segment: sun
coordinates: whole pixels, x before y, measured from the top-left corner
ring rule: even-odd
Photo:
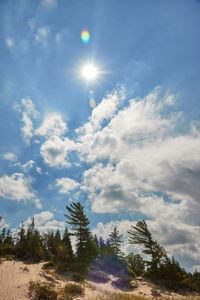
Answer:
[[[81,72],[82,77],[84,77],[87,81],[91,81],[95,79],[96,79],[96,76],[97,78],[99,72],[98,71],[97,66],[96,68],[93,64],[89,64],[85,66],[84,66]]]

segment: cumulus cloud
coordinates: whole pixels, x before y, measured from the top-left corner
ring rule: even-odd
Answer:
[[[114,90],[112,94],[108,94],[107,97],[102,99],[98,106],[93,109],[92,114],[90,118],[88,123],[84,124],[84,126],[77,129],[76,130],[77,133],[91,134],[100,129],[101,129],[103,121],[111,119],[115,114],[117,110],[120,105],[121,101],[125,99],[125,89],[123,85],[119,90]]]
[[[66,222],[62,221],[59,221],[54,218],[54,214],[49,211],[44,211],[42,212],[34,215],[34,220],[35,228],[37,228],[40,232],[44,233],[52,230],[56,231],[57,230],[64,231],[64,230],[66,226]],[[31,224],[32,219],[30,216],[24,223],[26,227]]]
[[[8,152],[2,155],[2,157],[3,159],[8,160],[12,162],[16,162],[17,161],[17,157],[15,153],[9,152]]]
[[[31,179],[25,177],[24,174],[20,173],[15,173],[10,176],[4,175],[4,176],[0,178],[0,196],[5,199],[21,201],[22,200],[26,201],[32,199],[35,195],[33,191],[31,189]]]
[[[40,200],[35,198],[35,192],[32,188],[31,186],[32,180],[30,177],[25,177],[24,174],[20,173],[15,173],[10,176],[6,175],[0,177],[0,197],[4,198],[5,199],[17,201],[22,201],[26,202],[27,200],[31,202],[34,202],[37,208],[41,208]]]
[[[169,92],[163,93],[161,87],[157,87],[153,91],[143,98],[130,99],[128,105],[122,109],[116,97],[109,97],[114,107],[106,117],[103,106],[107,105],[104,100],[97,108],[96,112],[85,125],[77,130],[78,136],[77,148],[81,159],[93,164],[83,173],[81,189],[87,192],[90,200],[92,210],[97,213],[116,213],[123,210],[141,214],[154,221],[148,221],[154,236],[158,241],[165,246],[168,252],[186,259],[191,259],[197,265],[200,258],[197,250],[200,246],[196,239],[200,231],[198,213],[200,209],[200,194],[198,185],[200,180],[200,138],[200,133],[198,124],[185,124],[182,112],[173,111],[173,106],[176,102],[179,95],[174,95]],[[115,224],[101,225],[106,230]],[[188,130],[184,132],[180,132],[181,124]],[[128,245],[123,246],[128,249]]]
[[[43,158],[45,163],[52,167],[56,167],[61,168],[66,167],[70,167],[71,165],[70,161],[68,159],[68,153],[74,150],[75,146],[74,142],[70,140],[67,138],[61,138],[57,136],[51,136],[47,141],[42,144],[40,153]]]
[[[53,136],[62,136],[67,130],[67,125],[63,120],[61,115],[57,113],[50,113],[46,115],[44,120],[40,127],[39,128],[35,130],[35,135],[41,136],[47,138]]]
[[[169,256],[173,255],[177,258],[184,260],[192,260],[194,265],[198,263],[200,258],[200,255],[198,250],[200,246],[200,243],[196,237],[199,235],[200,228],[198,226],[194,226],[188,225],[174,221],[171,219],[166,223],[161,220],[146,221],[149,229],[152,234],[153,239],[157,241],[159,244],[163,245],[167,252]],[[98,237],[102,236],[105,241],[109,238],[109,235],[113,230],[115,226],[118,229],[120,234],[122,234],[122,249],[125,254],[132,252],[141,254],[142,248],[141,246],[129,244],[128,240],[129,238],[127,231],[130,230],[132,225],[135,226],[137,221],[124,220],[119,221],[113,221],[103,224],[105,223],[100,222],[92,229],[92,233],[97,235]]]
[[[62,177],[64,178],[57,178],[56,181],[56,186],[59,187],[59,193],[63,194],[67,194],[72,191],[76,189],[80,184],[74,180],[70,178]]]

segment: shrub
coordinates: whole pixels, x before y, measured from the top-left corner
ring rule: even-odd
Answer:
[[[29,290],[30,296],[34,298],[36,300],[56,300],[57,298],[57,293],[54,288],[54,285],[51,283],[43,283],[38,281],[36,282],[30,282],[29,286]]]
[[[68,297],[73,296],[71,297],[79,296],[84,294],[84,290],[83,287],[79,286],[81,285],[75,284],[69,283],[68,285],[67,283],[64,289],[63,294],[66,296],[70,296]]]

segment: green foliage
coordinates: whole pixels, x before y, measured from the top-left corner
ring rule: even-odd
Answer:
[[[146,222],[144,220],[142,221],[138,221],[135,226],[130,226],[133,228],[127,232],[130,236],[129,239],[129,243],[131,244],[142,245],[144,248],[143,253],[151,256],[151,261],[145,261],[146,265],[151,269],[155,271],[157,270],[162,263],[165,259],[166,261],[167,257],[165,249],[154,240],[153,241],[152,236],[149,230],[148,230]]]
[[[54,284],[50,283],[43,283],[38,281],[36,282],[30,282],[29,286],[29,290],[30,296],[34,298],[36,300],[56,300],[58,295],[54,288],[55,287]]]
[[[145,264],[143,259],[139,254],[133,255],[135,254],[131,253],[126,256],[126,261],[128,268],[129,271],[133,277],[140,276],[144,273],[145,269]]]
[[[69,214],[64,214],[67,219],[67,223],[71,225],[71,228],[73,232],[73,234],[76,238],[76,261],[78,262],[79,268],[79,272],[82,276],[86,276],[87,273],[91,262],[99,253],[99,249],[97,244],[93,241],[93,238],[88,226],[90,222],[88,218],[86,216],[84,212],[84,208],[80,203],[80,202],[75,203],[73,202],[70,206],[66,206],[66,208]]]
[[[121,242],[122,235],[120,235],[118,229],[117,231],[116,226],[113,231],[110,233],[109,237],[109,241],[111,252],[115,255],[119,257],[122,257],[123,255],[121,251],[122,240]]]

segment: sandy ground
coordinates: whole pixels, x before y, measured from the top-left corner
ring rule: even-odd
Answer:
[[[28,289],[29,281],[34,280],[32,281],[39,280],[44,280],[43,275],[42,277],[41,271],[42,263],[28,265],[30,264],[25,264],[19,261],[4,261],[0,266],[0,300],[23,300],[28,299]]]
[[[26,264],[20,261],[4,261],[0,266],[0,300],[25,300],[30,299],[28,293],[28,287],[30,281],[35,281],[52,282],[56,284],[57,290],[65,286],[66,282],[71,282],[67,277],[59,278],[47,273],[42,270],[43,263],[31,264]],[[185,297],[174,293],[170,293],[151,283],[141,278],[138,278],[132,282],[134,289],[127,293],[146,297],[149,299],[167,298],[168,299],[185,299]],[[121,293],[122,291],[114,286],[114,282],[118,279],[110,274],[108,283],[95,283],[90,281],[84,282],[85,291],[85,295],[80,297],[76,298],[76,300],[98,300],[100,294],[106,294]],[[200,300],[200,297],[195,298]]]

